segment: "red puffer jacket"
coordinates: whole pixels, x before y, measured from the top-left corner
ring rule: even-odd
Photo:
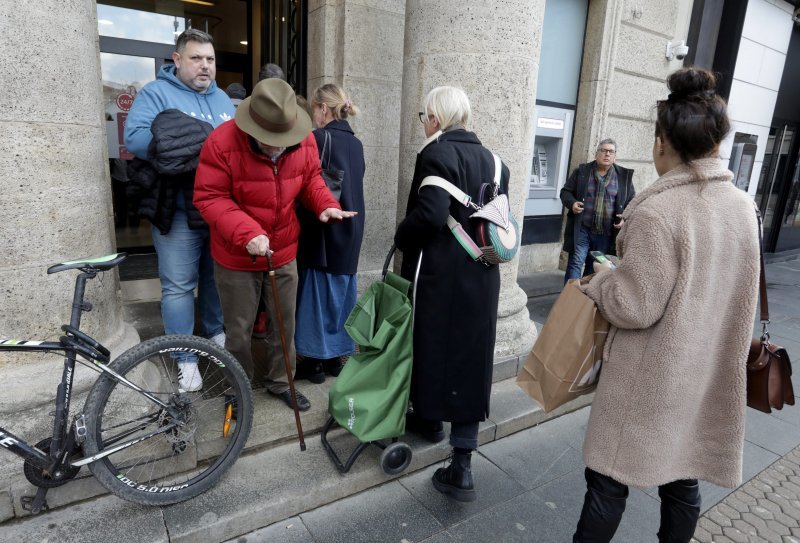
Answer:
[[[312,133],[298,145],[291,147],[274,162],[268,157],[254,151],[247,135],[231,120],[216,128],[207,139],[200,153],[200,161],[195,178],[194,203],[210,227],[212,256],[217,263],[228,269],[244,271],[266,270],[266,257],[258,257],[256,264],[244,248],[253,237],[264,234],[268,237],[274,266],[281,266],[295,260],[300,229],[295,210],[295,199],[299,200],[303,206],[318,215],[326,208],[341,208],[322,178],[318,150]]]

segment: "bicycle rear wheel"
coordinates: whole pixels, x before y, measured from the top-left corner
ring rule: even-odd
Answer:
[[[161,405],[113,377],[103,373],[91,390],[84,407],[88,435],[83,445],[85,458],[111,451],[124,444],[139,441],[92,462],[89,467],[98,481],[111,492],[124,499],[145,505],[166,505],[192,498],[212,487],[239,456],[251,430],[253,409],[250,385],[245,373],[233,356],[207,339],[178,335],[153,338],[131,348],[110,364],[110,368],[166,405]],[[179,390],[178,365],[175,356],[180,353],[188,353],[198,358],[198,369],[203,379],[203,388],[195,393]]]

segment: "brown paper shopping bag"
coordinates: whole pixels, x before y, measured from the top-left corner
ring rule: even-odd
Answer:
[[[595,388],[600,370],[603,349],[610,325],[600,314],[592,300],[583,293],[575,281],[567,284],[554,304],[527,360],[517,377],[517,384],[546,411],[550,411],[579,396],[590,392]]]

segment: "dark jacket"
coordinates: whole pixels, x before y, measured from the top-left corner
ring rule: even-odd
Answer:
[[[581,165],[571,173],[560,193],[560,198],[567,211],[567,219],[564,234],[563,250],[572,253],[574,249],[574,240],[580,227],[581,221],[575,219],[575,215],[572,211],[573,204],[584,199],[586,195],[589,181],[594,174],[595,161]],[[634,170],[614,164],[613,166],[616,170],[619,187],[615,204],[614,216],[621,214],[635,195],[635,189],[632,181]],[[616,254],[616,237],[619,230],[612,227],[612,240],[608,252],[614,255]]]
[[[471,259],[446,226],[449,213],[474,237],[474,229],[468,218],[472,212],[454,200],[443,188],[431,186],[418,191],[423,178],[432,175],[443,177],[477,200],[482,182],[493,182],[494,164],[491,152],[483,147],[474,133],[459,129],[443,133],[418,154],[405,217],[395,233],[395,243],[403,253],[402,275],[413,282],[421,252],[422,256],[415,286],[414,309],[413,364],[411,398],[415,411],[424,418],[457,422],[480,422],[488,415],[491,388],[500,279],[498,266],[487,267]],[[503,166],[501,190],[507,192],[509,170]]]
[[[321,223],[315,215],[299,205],[297,212],[301,227],[297,258],[298,268],[311,268],[334,274],[356,274],[365,223],[365,208],[363,186],[365,165],[362,142],[356,137],[347,121],[341,120],[331,122],[323,128],[317,129],[313,132],[321,157],[324,145],[326,131],[330,136],[330,150],[325,153],[325,166],[330,169],[344,171],[340,201],[342,209],[349,211],[355,211],[359,214],[350,219],[331,224]]]
[[[188,220],[188,226],[193,229],[208,228],[193,203],[193,195],[195,171],[199,162],[199,154],[203,144],[213,128],[210,124],[187,115],[175,109],[169,109],[158,114],[153,121],[151,128],[153,137],[149,145],[147,161],[136,158],[130,163],[128,173],[131,181],[128,190],[128,196],[138,202],[138,215],[148,219],[164,236],[170,231],[177,204],[178,193],[182,193]]]

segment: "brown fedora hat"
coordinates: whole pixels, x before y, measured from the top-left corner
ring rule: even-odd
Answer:
[[[235,118],[236,125],[243,131],[261,143],[276,147],[288,147],[299,143],[307,137],[312,128],[311,119],[305,111],[297,106],[295,93],[285,81],[273,78],[261,81],[255,87],[251,96],[242,100],[236,111]]]

